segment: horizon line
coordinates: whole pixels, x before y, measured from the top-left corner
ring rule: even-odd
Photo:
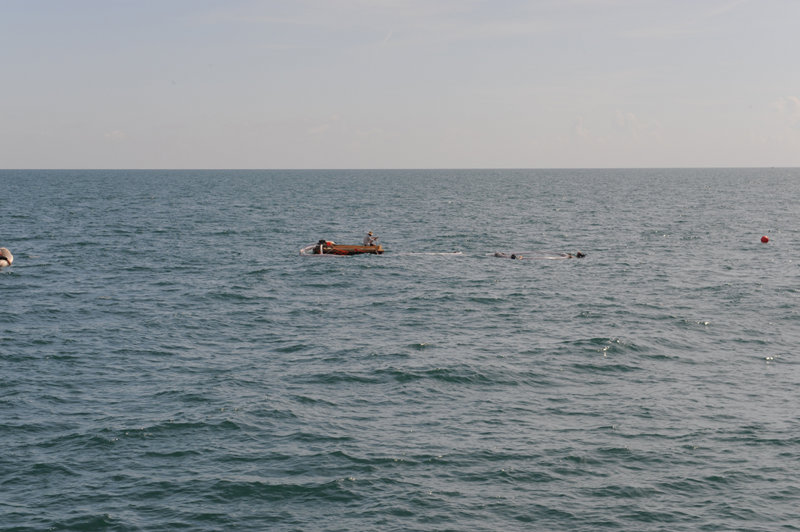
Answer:
[[[317,167],[297,168],[285,167],[263,168],[197,168],[183,167],[179,168],[163,167],[144,167],[114,168],[92,167],[34,168],[0,168],[0,171],[409,171],[496,170],[661,170],[684,169],[799,169],[800,165],[796,166],[722,166],[705,165],[701,166],[624,166],[570,167],[368,167]]]

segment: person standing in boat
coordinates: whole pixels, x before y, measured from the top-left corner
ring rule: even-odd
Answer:
[[[377,245],[375,244],[378,239],[378,237],[373,235],[372,231],[369,231],[363,240],[363,245],[366,246],[370,246]]]

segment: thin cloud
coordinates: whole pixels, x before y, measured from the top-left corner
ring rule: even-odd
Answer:
[[[639,28],[622,33],[625,36],[631,38],[671,39],[683,37],[709,31],[709,22],[714,19],[733,11],[740,6],[749,2],[751,0],[733,0],[718,5],[704,11],[691,11],[696,15],[692,18],[686,19],[657,26]],[[704,4],[697,4],[698,8]],[[680,10],[676,13],[680,16]]]
[[[310,135],[320,135],[325,133],[331,130],[336,124],[340,122],[340,116],[337,114],[331,116],[323,122],[315,124],[307,129],[307,133]]]
[[[104,133],[104,138],[114,142],[121,142],[126,140],[127,136],[125,132],[121,130],[115,130]]]
[[[777,100],[773,103],[773,108],[784,118],[794,124],[800,123],[800,98],[796,96],[786,96],[788,97],[783,97]]]
[[[590,132],[584,125],[582,117],[579,117],[576,122],[573,126],[572,131],[574,135],[580,138],[584,139],[588,139],[590,136]]]
[[[617,126],[635,140],[640,140],[649,137],[657,136],[661,128],[659,122],[651,122],[640,119],[635,113],[623,111],[619,109],[616,111],[615,122]]]
[[[555,24],[544,15],[523,7],[504,17],[495,17],[481,0],[455,0],[431,2],[427,0],[340,0],[335,2],[312,0],[299,0],[279,15],[269,12],[269,8],[257,5],[225,7],[197,15],[193,19],[198,23],[208,25],[258,25],[334,32],[338,34],[357,32],[372,33],[390,27],[378,44],[383,47],[390,41],[397,40],[396,32],[402,30],[400,44],[423,44],[431,42],[454,42],[477,39],[500,38],[563,30],[564,24]]]

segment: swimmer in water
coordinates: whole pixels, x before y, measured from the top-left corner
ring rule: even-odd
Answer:
[[[561,258],[566,259],[579,258],[583,258],[587,255],[580,251],[573,253],[562,253],[555,255],[550,255],[544,254],[538,255],[534,253],[533,257],[528,257],[529,260],[538,258],[547,259],[556,259]],[[495,252],[493,256],[501,258],[508,258],[516,260],[525,259],[527,258],[520,254],[509,254],[501,252]]]

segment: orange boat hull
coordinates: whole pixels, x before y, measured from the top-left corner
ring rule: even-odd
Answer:
[[[332,245],[324,245],[321,250],[322,254],[341,255],[372,254],[382,254],[384,251],[381,245],[368,246],[358,245],[343,245],[336,244]],[[316,246],[314,249],[314,254],[320,254],[320,246]]]

